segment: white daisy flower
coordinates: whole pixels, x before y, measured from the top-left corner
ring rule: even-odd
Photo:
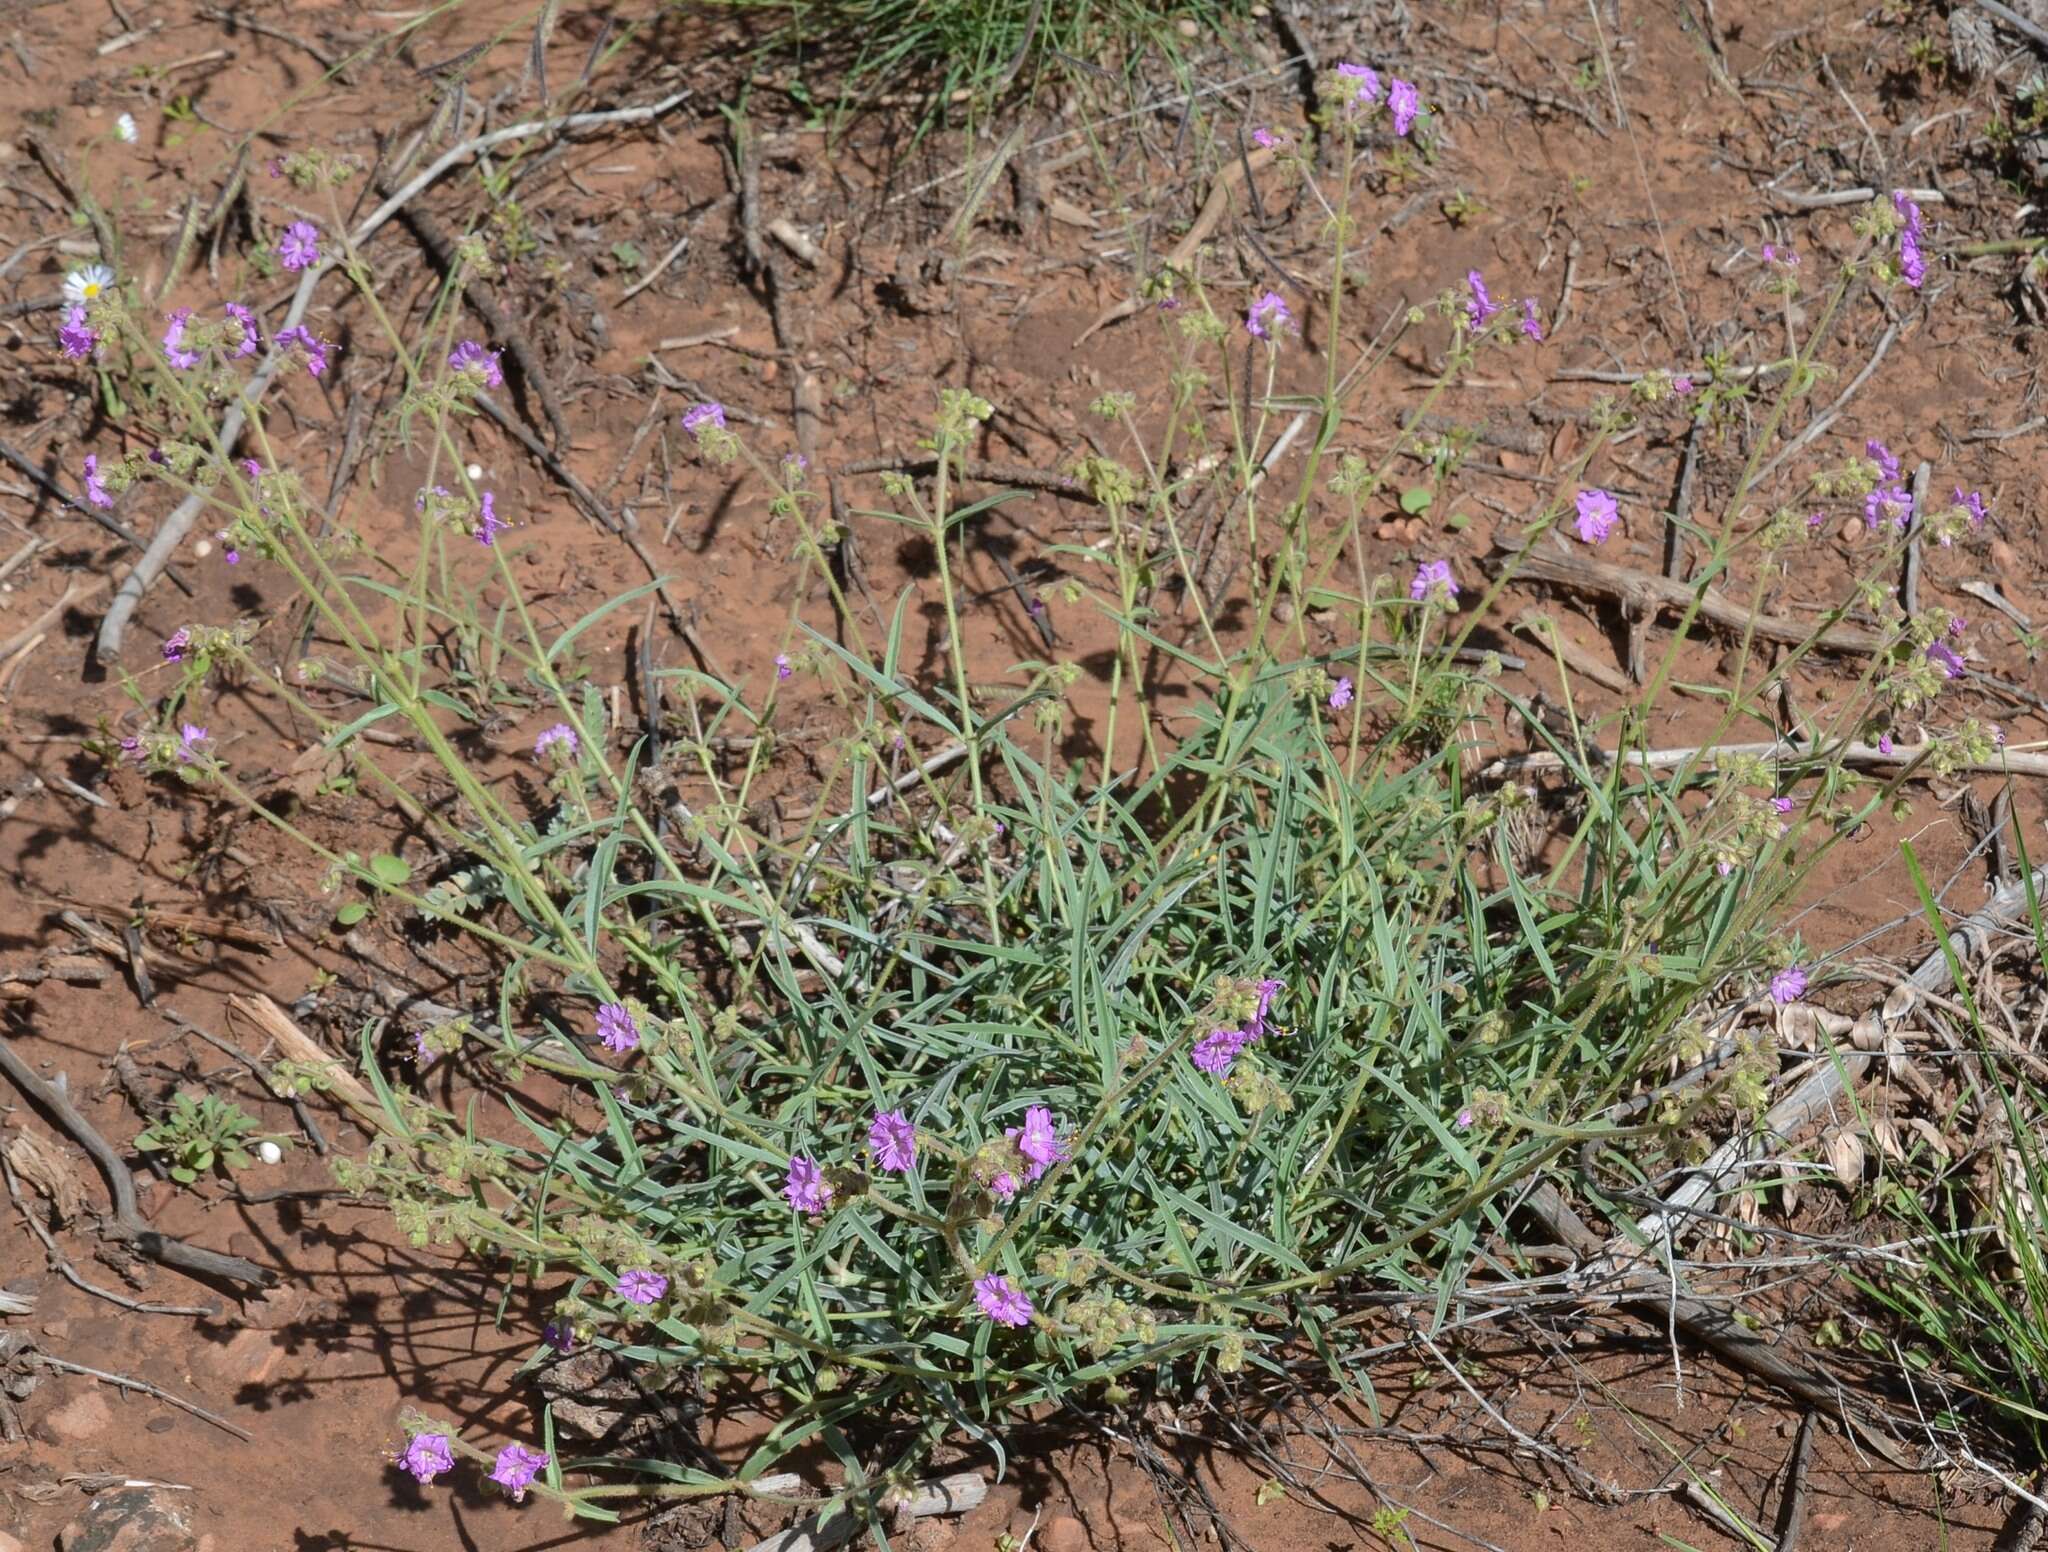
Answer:
[[[89,264],[73,270],[65,276],[64,293],[69,301],[81,303],[93,301],[113,286],[115,277],[111,269],[101,264]]]
[[[121,141],[132,144],[139,139],[139,131],[135,120],[131,114],[124,112],[115,120],[115,133]]]

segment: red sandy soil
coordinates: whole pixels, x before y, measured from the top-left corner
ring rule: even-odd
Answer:
[[[1992,501],[1992,531],[1927,561],[1922,596],[1966,615],[1977,667],[2037,695],[2044,688],[2012,625],[1955,586],[1994,578],[2021,611],[2048,619],[2048,552],[2037,524],[2041,438],[1966,439],[2030,419],[2036,335],[2014,310],[2016,258],[1954,258],[1960,242],[2012,235],[2016,202],[1979,131],[2003,89],[1909,69],[1905,47],[1938,16],[1893,23],[1848,5],[1720,3],[1713,47],[1663,13],[1605,17],[1626,116],[1573,74],[1598,52],[1588,16],[1569,7],[1437,13],[1403,31],[1332,6],[1317,45],[1414,75],[1451,126],[1441,162],[1367,191],[1363,259],[1371,278],[1338,352],[1347,364],[1387,316],[1485,269],[1500,293],[1571,303],[1544,346],[1491,357],[1439,410],[1488,434],[1452,503],[1414,533],[1369,532],[1371,564],[1402,577],[1422,555],[1449,554],[1464,578],[1577,447],[1596,387],[1556,373],[1696,364],[1717,343],[1741,362],[1782,350],[1778,303],[1757,290],[1759,243],[1793,242],[1816,296],[1852,239],[1849,210],[1800,213],[1758,187],[1940,186],[1927,291],[1890,296],[1901,338],[1810,457],[1837,464],[1873,436]],[[28,1439],[0,1447],[0,1529],[40,1549],[85,1501],[75,1472],[187,1483],[195,1528],[232,1552],[636,1545],[644,1527],[578,1527],[465,1486],[422,1492],[387,1463],[403,1405],[452,1419],[476,1439],[526,1436],[516,1369],[533,1353],[537,1310],[445,1253],[408,1247],[380,1211],[331,1198],[325,1166],[301,1148],[242,1187],[317,1193],[245,1204],[222,1182],[144,1192],[159,1228],[288,1270],[276,1293],[241,1305],[173,1273],[109,1258],[80,1224],[58,1241],[85,1277],[137,1297],[216,1307],[206,1319],[125,1312],[64,1283],[24,1228],[0,1236],[0,1284],[39,1300],[26,1328],[48,1352],[190,1397],[253,1435],[247,1444],[159,1401],[53,1376],[22,1404]],[[1679,1458],[1768,1528],[1797,1413],[1690,1352],[1680,1382],[1661,1338],[1617,1319],[1468,1343],[1466,1374],[1523,1431],[1549,1430],[1614,1497],[1600,1502],[1501,1437],[1439,1370],[1389,1365],[1380,1422],[1430,1442],[1340,1436],[1354,1458],[1333,1463],[1315,1431],[1371,1424],[1312,1388],[1281,1401],[1246,1385],[1230,1415],[1316,1490],[1261,1491],[1277,1474],[1199,1404],[1148,1419],[1061,1419],[1012,1442],[1010,1475],[964,1520],[920,1525],[918,1544],[984,1546],[1006,1531],[1048,1549],[1170,1546],[1217,1530],[1177,1481],[1196,1480],[1235,1546],[1371,1546],[1374,1509],[1398,1500],[1418,1546],[1616,1549],[1726,1539],[1670,1491]],[[755,491],[698,462],[674,416],[699,395],[757,416],[770,455],[792,445],[790,384],[760,291],[742,283],[717,108],[735,89],[737,34],[694,13],[665,21],[597,77],[598,106],[690,85],[694,98],[660,127],[578,142],[518,193],[541,246],[499,289],[539,346],[574,431],[569,467],[626,509],[729,671],[761,674],[789,609],[787,539]],[[819,270],[781,262],[801,368],[821,391],[820,459],[827,467],[913,444],[941,383],[969,386],[999,406],[982,457],[1058,470],[1086,451],[1093,398],[1129,386],[1149,416],[1164,402],[1164,346],[1150,316],[1073,340],[1128,284],[1131,246],[1168,247],[1203,195],[1171,105],[1118,124],[1105,156],[1051,173],[1041,193],[1090,223],[1027,218],[1000,184],[959,273],[923,265],[960,183],[904,194],[959,165],[957,134],[904,151],[901,125],[863,119],[835,145],[760,94],[764,201],[825,249]],[[254,1051],[261,1035],[228,1019],[231,992],[326,998],[315,1026],[340,1039],[409,946],[373,921],[343,945],[313,868],[270,833],[187,790],[103,769],[80,742],[135,715],[114,681],[89,671],[96,596],[1,671],[0,971],[74,945],[59,910],[149,905],[196,915],[181,969],[157,968],[157,1002]],[[128,29],[91,6],[15,8],[1,20],[6,244],[63,234],[63,202],[27,149],[36,133],[128,224],[129,265],[153,285],[188,192],[218,189],[241,131],[266,127],[258,158],[323,145],[369,157],[432,107],[423,65],[504,36],[471,70],[474,99],[519,85],[528,7],[475,0],[402,60],[380,58],[328,86],[299,46],[222,27],[179,0],[135,11],[162,26],[111,55],[95,49]],[[155,1093],[208,1076],[281,1131],[293,1117],[210,1046],[179,1034],[110,963],[100,986],[49,984],[6,1008],[7,1038],[121,1143],[142,1124],[109,1073],[124,1049]],[[1938,881],[1970,850],[1955,788],[1920,789],[1913,816],[1842,847],[1813,878],[1798,927],[1812,945],[1905,955],[1924,938],[1895,842],[1909,834]],[[1820,1429],[1806,1547],[1985,1547],[2003,1506],[1974,1485],[1887,1473]],[[543,614],[566,623],[646,574],[513,444],[481,421],[470,433]],[[15,315],[0,436],[68,481],[84,452],[122,447],[52,348],[53,313]],[[0,639],[125,556],[103,533],[19,485],[0,502],[0,561],[27,535],[48,544],[0,592]],[[1628,527],[1606,559],[1656,571],[1684,422],[1657,416],[1592,472],[1622,497]],[[127,660],[139,669],[179,624],[258,615],[287,601],[276,577],[186,552],[192,600],[159,582],[141,610]],[[350,400],[388,413],[392,389],[367,347],[323,385],[291,384],[275,427],[317,493],[346,438]],[[1212,81],[1251,79],[1200,101],[1225,139],[1259,122],[1299,127],[1299,80],[1266,32],[1244,57],[1211,50]],[[965,639],[987,682],[1046,649],[988,554],[974,555]],[[1358,399],[1339,446],[1382,449],[1432,373],[1441,329],[1416,331]],[[221,752],[240,769],[284,770],[305,744],[262,697],[225,695],[209,709]],[[347,488],[341,514],[373,545],[403,543],[418,468],[388,446]],[[1088,753],[1102,721],[1112,634],[1081,610],[1052,604],[1058,657],[1085,665],[1069,752]],[[1096,513],[1048,494],[1004,508],[990,535],[1027,569],[1051,544],[1096,538]],[[1767,608],[1797,615],[1833,603],[1872,540],[1841,533],[1766,590]],[[1260,242],[1283,269],[1318,274],[1321,221],[1310,203],[1264,175]],[[264,18],[339,55],[397,25],[374,11],[301,4]],[[1529,589],[1584,656],[1618,666],[1626,629],[1603,604]],[[1824,405],[1865,363],[1890,320],[1860,291],[1834,331]],[[878,525],[860,530],[865,585],[884,610],[930,561]],[[372,250],[408,318],[432,284],[412,237],[394,223]],[[315,834],[364,849],[387,823],[366,799],[321,797],[306,812]],[[1714,524],[1749,443],[1703,436],[1696,511]],[[547,57],[557,91],[580,73],[603,13],[566,9]],[[1943,709],[2002,720],[2017,746],[2043,736],[2040,714],[1975,687]],[[1221,242],[1219,296],[1235,305],[1271,281],[1248,242]],[[688,250],[632,301],[611,249],[629,240],[652,262],[690,232]],[[1651,741],[1683,745],[1711,730],[1713,701],[1673,696]],[[46,245],[9,270],[11,296],[54,295],[65,259]],[[248,233],[230,229],[217,293],[202,270],[178,282],[194,306],[233,294]],[[4,1115],[73,1161],[92,1207],[103,1199],[85,1156],[28,1107]],[[646,1534],[662,1547],[762,1532],[703,1514]],[[588,653],[598,685],[632,681],[625,618]],[[1844,696],[1857,665],[1815,659],[1799,675],[1808,707]],[[427,203],[451,231],[477,218],[475,182],[451,177]],[[730,1459],[762,1419],[713,1405],[705,1442]],[[1717,683],[1727,642],[1703,635],[1683,648],[1680,681]],[[314,321],[344,343],[370,337],[330,285]],[[249,187],[271,230],[289,220],[289,193],[256,169]],[[1597,720],[1631,698],[1573,676],[1572,704]],[[1312,388],[1328,344],[1313,324],[1286,371]],[[1034,133],[1045,159],[1079,143],[1075,122],[1047,117]],[[119,514],[147,534],[163,504],[147,492]],[[511,716],[489,738],[510,755],[535,731]],[[1563,698],[1538,654],[1533,667],[1508,682]],[[144,123],[138,147],[104,140],[121,110]],[[2040,792],[2018,787],[2018,820],[2039,835]],[[1949,898],[1966,911],[1982,897],[1974,863]],[[531,92],[496,109],[495,125],[540,109]],[[1478,206],[1454,225],[1440,207],[1460,190]],[[724,340],[661,351],[658,342],[730,329]],[[189,93],[202,122],[158,111]],[[232,57],[142,76],[225,46]],[[650,351],[688,386],[657,387]],[[944,620],[925,610],[927,670]],[[338,1151],[365,1139],[326,1115]],[[690,661],[662,628],[658,661]]]

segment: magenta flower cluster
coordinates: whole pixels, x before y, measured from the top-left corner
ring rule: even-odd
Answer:
[[[1922,214],[1918,205],[1902,190],[1895,190],[1890,199],[1902,223],[1899,233],[1899,273],[1910,287],[1918,289],[1923,286],[1926,274],[1926,265],[1921,246],[1924,227]]]
[[[1049,1167],[1068,1158],[1067,1146],[1058,1134],[1056,1122],[1048,1106],[1034,1105],[1027,1107],[1024,1126],[1005,1129],[1005,1137],[1015,1143],[1026,1162],[1026,1171],[1023,1181],[1007,1171],[999,1175],[990,1184],[991,1192],[1000,1200],[1006,1202],[1013,1200],[1023,1185],[1037,1182]]]
[[[86,306],[82,303],[74,303],[68,307],[58,333],[60,349],[68,359],[82,361],[89,358],[100,342],[99,332],[88,325]]]
[[[1286,985],[1280,980],[1268,978],[1258,982],[1256,1007],[1253,1015],[1241,1029],[1215,1029],[1197,1042],[1190,1053],[1193,1064],[1197,1069],[1218,1078],[1227,1076],[1244,1049],[1262,1038],[1273,1001]]]
[[[1467,273],[1468,299],[1466,305],[1467,326],[1475,333],[1484,330],[1492,318],[1503,310],[1503,305],[1493,300],[1481,271],[1474,269]],[[1544,337],[1537,301],[1529,296],[1521,302],[1522,319],[1518,327],[1525,337],[1540,344]]]
[[[311,267],[320,261],[319,234],[317,227],[311,222],[300,220],[290,224],[277,245],[276,255],[280,264],[287,270],[298,271]]]
[[[868,1145],[880,1169],[895,1173],[906,1173],[914,1167],[917,1150],[916,1129],[900,1108],[876,1114],[869,1128]]]
[[[534,745],[534,753],[536,757],[544,760],[557,755],[563,759],[573,759],[579,751],[579,741],[574,730],[567,723],[558,723],[543,731],[537,738]]]
[[[631,1012],[625,1005],[616,1002],[601,1004],[596,1014],[596,1027],[601,1042],[606,1049],[621,1054],[632,1051],[640,1044],[641,1031]]]
[[[1896,530],[1903,531],[1910,523],[1914,514],[1912,497],[1903,482],[1900,461],[1881,440],[1873,438],[1866,441],[1866,452],[1879,468],[1879,483],[1864,497],[1864,515],[1867,527],[1874,532],[1888,520]]]
[[[1245,321],[1246,332],[1256,339],[1273,343],[1278,332],[1299,332],[1294,318],[1284,298],[1276,292],[1268,291],[1252,303]]]
[[[1410,599],[1416,602],[1431,601],[1448,602],[1457,596],[1460,590],[1447,558],[1420,562],[1410,584]]]
[[[975,1280],[974,1292],[977,1303],[990,1322],[1007,1327],[1022,1327],[1029,1324],[1035,1312],[1033,1303],[1027,1295],[1013,1287],[1003,1275],[991,1274]]]
[[[1414,84],[1399,78],[1390,78],[1384,88],[1384,100],[1390,114],[1393,132],[1398,136],[1407,136],[1420,112],[1419,94]],[[1383,97],[1382,82],[1377,72],[1367,66],[1346,62],[1336,66],[1339,77],[1359,83],[1351,101],[1360,106],[1378,105]]]
[[[1770,984],[1770,995],[1775,1003],[1782,1005],[1797,1001],[1805,994],[1809,984],[1808,974],[1801,965],[1794,964],[1779,970],[1772,978]]]
[[[472,378],[486,388],[495,389],[502,387],[503,374],[500,362],[501,352],[491,351],[477,341],[464,339],[456,345],[447,358],[448,365],[453,372]]]
[[[413,1476],[418,1483],[425,1485],[455,1469],[449,1437],[443,1432],[424,1432],[412,1436],[396,1461],[399,1468]],[[505,1446],[497,1455],[489,1479],[503,1487],[514,1503],[522,1502],[529,1488],[540,1472],[551,1463],[548,1453],[533,1451],[514,1443]]]
[[[1602,543],[1608,538],[1619,521],[1618,506],[1612,494],[1603,489],[1588,489],[1580,492],[1576,500],[1576,530],[1581,541],[1591,545]]]

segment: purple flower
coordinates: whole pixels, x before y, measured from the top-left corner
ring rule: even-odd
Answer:
[[[319,262],[318,229],[312,223],[302,220],[291,223],[278,243],[276,251],[279,261],[285,269],[295,271],[303,270]]]
[[[794,1210],[808,1214],[824,1213],[830,1206],[834,1191],[816,1162],[805,1155],[797,1154],[790,1158],[786,1182],[782,1193]]]
[[[1770,995],[1775,1003],[1782,1005],[1797,1001],[1805,994],[1809,983],[1808,975],[1803,967],[1794,964],[1778,971],[1770,980]]]
[[[1407,136],[1420,108],[1418,92],[1413,84],[1399,78],[1390,78],[1387,101],[1391,115],[1393,132],[1398,136]]]
[[[1910,231],[1901,231],[1898,235],[1898,272],[1905,283],[1917,291],[1927,284],[1927,260],[1919,248],[1919,235]]]
[[[240,466],[251,481],[260,480],[262,473],[262,469],[259,461],[252,457],[240,460]]]
[[[543,1452],[534,1452],[514,1443],[504,1447],[497,1456],[490,1480],[503,1486],[515,1503],[522,1501],[528,1488],[538,1473],[549,1464],[550,1456]]]
[[[550,1321],[544,1325],[541,1335],[543,1343],[558,1352],[567,1353],[574,1350],[576,1345],[573,1327],[566,1321]]]
[[[1949,619],[1945,632],[1952,637],[1960,636],[1967,628],[1967,617],[1954,616]]]
[[[1990,724],[1988,729],[1994,748],[2004,748],[2006,741],[2006,736],[2001,726],[1997,724]]]
[[[1252,130],[1250,137],[1255,145],[1263,149],[1283,143],[1282,137],[1277,135],[1270,129],[1263,127],[1259,127]]]
[[[1191,1061],[1198,1070],[1220,1078],[1228,1075],[1238,1057],[1252,1038],[1246,1031],[1231,1029],[1216,1029],[1195,1044],[1191,1052]]]
[[[991,1193],[1000,1201],[1006,1203],[1014,1199],[1020,1189],[1022,1184],[1014,1173],[1004,1172],[997,1175],[990,1184]]]
[[[1469,1105],[1459,1111],[1455,1119],[1455,1123],[1459,1130],[1469,1130],[1474,1123],[1475,1117],[1474,1110]]]
[[[1980,491],[1965,492],[1959,485],[1954,490],[1954,498],[1957,505],[1966,511],[1973,526],[1980,526],[1989,518],[1985,501]]]
[[[489,350],[476,340],[464,340],[457,343],[447,358],[449,367],[456,372],[479,378],[484,386],[493,389],[501,387],[504,381],[500,361],[501,353]]]
[[[1789,246],[1779,247],[1770,242],[1764,242],[1761,249],[1761,257],[1765,264],[1776,264],[1788,269],[1797,268],[1801,262],[1795,250]]]
[[[1805,523],[1810,533],[1816,533],[1826,524],[1826,512],[1818,509],[1808,515]]]
[[[1467,281],[1470,296],[1466,308],[1469,326],[1475,332],[1482,330],[1494,315],[1500,311],[1500,305],[1492,301],[1482,274],[1478,269],[1468,270]]]
[[[168,364],[179,370],[186,370],[198,365],[201,359],[200,353],[184,348],[184,335],[193,310],[189,308],[179,308],[169,313],[166,329],[162,337],[162,344]]]
[[[1358,85],[1352,100],[1360,104],[1377,104],[1382,98],[1382,84],[1378,75],[1371,67],[1345,61],[1336,67],[1338,75],[1348,81],[1356,81]]]
[[[83,462],[84,485],[87,498],[93,505],[103,508],[112,508],[112,499],[98,473],[98,460],[96,454],[88,454]]]
[[[430,1483],[436,1476],[451,1471],[454,1463],[447,1436],[441,1432],[414,1434],[398,1461],[399,1467],[408,1472],[422,1485]]]
[[[1690,395],[1694,390],[1694,383],[1690,377],[1681,375],[1673,379],[1672,388],[1675,395],[1682,398]]]
[[[241,557],[230,529],[217,530],[216,538],[223,544],[223,558],[226,564],[237,565]]]
[[[1281,330],[1294,331],[1296,327],[1291,311],[1284,299],[1276,292],[1268,291],[1255,300],[1248,312],[1244,325],[1247,332],[1255,338],[1271,342],[1276,332]]]
[[[74,360],[86,360],[99,343],[100,334],[87,324],[87,309],[83,303],[75,303],[68,308],[58,333],[60,348],[65,356]]]
[[[1027,1108],[1025,1121],[1022,1128],[1011,1134],[1021,1154],[1035,1166],[1038,1173],[1067,1157],[1067,1148],[1058,1135],[1056,1123],[1049,1106],[1035,1105]]]
[[[1909,525],[1913,514],[1912,497],[1902,484],[1895,482],[1878,487],[1864,497],[1864,515],[1867,528],[1874,532],[1889,521],[1894,529],[1902,531]]]
[[[1542,343],[1544,336],[1536,299],[1531,297],[1522,300],[1523,317],[1520,327],[1523,334],[1535,343]]]
[[[707,427],[726,428],[726,417],[723,405],[715,400],[696,404],[680,417],[683,429],[701,437]]]
[[[537,758],[547,758],[554,752],[559,751],[560,758],[569,759],[575,757],[579,749],[579,741],[573,729],[565,723],[558,723],[543,731],[536,740],[533,751]]]
[[[223,310],[228,318],[241,327],[241,341],[233,353],[237,359],[249,356],[257,352],[261,345],[260,331],[254,313],[244,305],[233,302],[223,303]]]
[[[494,492],[487,491],[482,494],[480,509],[480,523],[475,536],[480,545],[491,546],[497,533],[510,527],[510,523],[497,517],[494,510]]]
[[[629,1302],[644,1307],[657,1303],[667,1291],[669,1279],[661,1274],[647,1269],[632,1269],[620,1273],[616,1283],[616,1292]]]
[[[1588,489],[1580,492],[1576,500],[1576,531],[1583,542],[1594,545],[1602,543],[1609,537],[1618,521],[1618,508],[1614,497],[1603,489]]]
[[[1898,459],[1881,440],[1873,438],[1866,441],[1866,453],[1879,466],[1881,481],[1888,483],[1898,482],[1901,477],[1901,467]]]
[[[1936,641],[1929,644],[1925,653],[1926,658],[1940,668],[1947,679],[1961,678],[1965,672],[1965,660],[1944,642]]]
[[[636,1048],[641,1041],[641,1032],[630,1010],[620,1003],[604,1003],[597,1009],[596,1026],[602,1045],[608,1050],[622,1054]]]
[[[1013,1288],[1004,1276],[992,1274],[976,1280],[973,1286],[977,1303],[990,1321],[1008,1327],[1022,1327],[1029,1324],[1034,1313],[1032,1301],[1022,1292]]]
[[[1795,806],[1794,801],[1790,796],[1777,796],[1770,800],[1772,808],[1781,815],[1790,813]]]
[[[288,350],[295,347],[305,351],[308,372],[316,378],[324,374],[329,362],[327,343],[319,339],[302,325],[280,330],[274,337],[274,344],[281,349]]]
[[[1328,704],[1331,710],[1342,710],[1353,701],[1353,683],[1347,675],[1338,679],[1328,697]]]
[[[1256,1040],[1263,1036],[1271,1005],[1281,991],[1285,989],[1285,982],[1275,979],[1267,978],[1260,981],[1257,988],[1257,1001],[1254,1013],[1245,1030],[1249,1039]]]
[[[790,660],[786,654],[778,654],[774,660],[778,680],[786,680],[791,677],[793,671]]]
[[[171,663],[181,662],[191,642],[190,627],[181,627],[163,642],[162,653],[164,660]]]
[[[1919,206],[1902,190],[1895,190],[1891,197],[1894,208],[1904,223],[1899,234],[1899,265],[1901,275],[1908,285],[1920,289],[1925,281],[1926,267],[1920,241],[1923,231],[1923,222]]]
[[[1893,753],[1894,747],[1893,740],[1889,732],[1881,733],[1877,741],[1877,748],[1881,754],[1889,756]]]
[[[1448,560],[1439,559],[1422,562],[1411,581],[1410,595],[1413,602],[1433,599],[1448,600],[1456,597],[1459,589]]]
[[[199,746],[210,741],[209,731],[203,726],[187,723],[181,725],[176,753],[180,763],[191,763],[198,759],[202,751]]]
[[[868,1143],[880,1168],[900,1173],[909,1171],[914,1165],[917,1145],[915,1128],[908,1120],[901,1109],[876,1114],[868,1132]]]

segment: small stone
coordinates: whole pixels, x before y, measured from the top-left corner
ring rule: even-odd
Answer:
[[[176,1425],[175,1420],[167,1416],[161,1415],[150,1418],[144,1426],[148,1432],[155,1434],[165,1433],[173,1429]]]
[[[42,1325],[41,1330],[44,1335],[56,1339],[62,1339],[68,1336],[69,1330],[68,1320],[59,1319],[48,1322]]]
[[[178,1496],[149,1489],[129,1488],[103,1494],[90,1501],[82,1513],[57,1534],[60,1552],[196,1552],[196,1541],[190,1525],[188,1511]]]
[[[1200,37],[1200,27],[1195,21],[1189,18],[1183,18],[1177,22],[1177,29],[1183,38],[1192,40]]]
[[[1062,1515],[1055,1517],[1048,1522],[1038,1539],[1046,1552],[1089,1552],[1090,1543],[1087,1531],[1080,1521],[1071,1516]]]
[[[283,1350],[273,1333],[258,1329],[242,1329],[224,1345],[207,1355],[208,1366],[225,1379],[240,1383],[262,1383],[268,1379],[283,1355]]]
[[[114,1421],[112,1410],[103,1395],[96,1388],[87,1390],[45,1417],[44,1422],[49,1432],[61,1441],[73,1443],[86,1442],[106,1430]]]

